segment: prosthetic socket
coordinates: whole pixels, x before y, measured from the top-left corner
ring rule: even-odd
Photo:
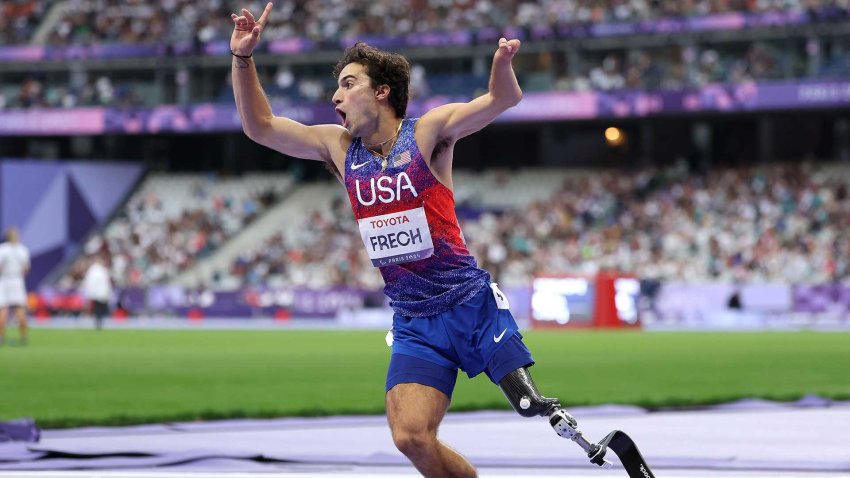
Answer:
[[[522,367],[515,370],[506,375],[499,383],[500,387],[515,411],[524,417],[547,416],[550,424],[558,435],[576,442],[587,454],[591,462],[599,466],[607,468],[611,466],[610,462],[604,460],[605,448],[587,441],[578,430],[576,420],[562,408],[558,399],[542,397],[526,367]]]

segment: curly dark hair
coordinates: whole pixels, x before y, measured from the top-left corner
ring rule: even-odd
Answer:
[[[401,55],[380,50],[359,41],[353,46],[345,50],[342,58],[335,66],[333,72],[334,77],[338,79],[340,73],[345,66],[351,63],[357,63],[366,67],[366,72],[371,80],[370,87],[375,88],[385,84],[390,87],[389,102],[398,118],[405,118],[409,98],[410,65],[406,58]]]

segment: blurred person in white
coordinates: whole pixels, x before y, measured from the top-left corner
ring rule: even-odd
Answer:
[[[19,328],[19,344],[23,345],[27,344],[27,319],[26,314],[27,296],[24,278],[30,268],[30,252],[19,240],[18,230],[12,226],[6,233],[7,242],[0,244],[0,346],[5,342],[5,329],[10,310],[14,309]]]
[[[95,319],[95,325],[97,330],[102,329],[103,321],[104,317],[109,314],[109,302],[111,298],[112,290],[112,283],[109,272],[106,259],[100,256],[95,256],[92,263],[88,268],[82,282],[82,295],[91,302],[91,307],[92,313]]]
[[[509,310],[508,300],[469,253],[458,224],[453,193],[453,159],[455,142],[483,128],[523,98],[512,63],[520,47],[520,40],[501,38],[493,57],[487,92],[466,103],[451,103],[436,107],[417,118],[406,118],[410,83],[410,63],[403,56],[358,43],[347,49],[333,70],[339,86],[331,99],[341,123],[310,126],[274,114],[262,88],[252,56],[273,6],[270,2],[257,20],[246,8],[231,16],[235,26],[230,41],[234,94],[244,132],[256,142],[290,156],[323,162],[344,186],[372,264],[380,270],[394,315],[393,327],[386,340],[392,348],[385,389],[386,410],[394,444],[424,476],[432,477],[475,477],[478,473],[469,461],[437,438],[437,430],[449,407],[459,369],[471,378],[483,372],[499,387],[515,410],[524,417],[546,417],[558,435],[575,440],[592,457],[603,447],[587,442],[576,429],[577,422],[562,408],[558,399],[542,397],[527,369],[535,363]]]

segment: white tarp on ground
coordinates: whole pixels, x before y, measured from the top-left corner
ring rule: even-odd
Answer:
[[[393,446],[384,416],[302,419],[246,420],[46,431],[38,444],[13,443],[0,446],[0,477],[21,476],[73,476],[19,474],[24,471],[89,470],[84,476],[117,476],[106,472],[153,469],[168,476],[199,472],[222,478],[227,473],[271,473],[275,474],[308,473],[312,476],[416,476],[415,472]],[[615,406],[571,409],[587,438],[599,440],[614,428],[628,432],[635,440],[658,476],[714,476],[797,476],[850,477],[850,404],[808,399],[794,405],[750,400],[699,411],[646,412],[638,408]],[[480,468],[482,476],[625,476],[623,469],[599,470],[588,463],[578,446],[555,435],[544,419],[524,419],[510,412],[449,413],[440,431],[440,437],[470,458]]]

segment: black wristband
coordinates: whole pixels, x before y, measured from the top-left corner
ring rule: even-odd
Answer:
[[[250,54],[246,56],[236,54],[235,52],[231,50],[230,52],[232,56],[242,59],[248,59],[252,58],[253,54],[253,52]]]

